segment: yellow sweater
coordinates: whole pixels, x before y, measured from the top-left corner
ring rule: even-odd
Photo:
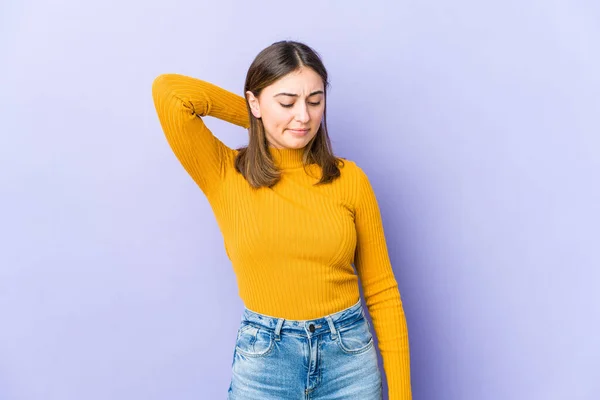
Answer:
[[[340,178],[329,184],[313,186],[318,179],[307,174],[302,167],[302,149],[269,149],[282,174],[281,180],[272,188],[253,189],[233,167],[237,151],[226,146],[206,127],[201,117],[212,116],[245,128],[249,128],[249,118],[244,98],[205,81],[177,74],[163,74],[153,81],[152,92],[157,113],[168,142],[179,161],[206,196],[214,212],[224,239],[225,248],[236,275],[240,297],[249,309],[271,316],[303,320],[317,318],[351,306],[360,299],[358,283],[360,278],[367,307],[372,320],[388,383],[390,400],[411,399],[409,349],[407,327],[400,296],[389,258],[378,204],[367,176],[354,162],[345,159]]]

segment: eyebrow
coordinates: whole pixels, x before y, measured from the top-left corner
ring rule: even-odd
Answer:
[[[283,92],[275,95],[274,97],[281,96],[281,95],[293,97],[299,97],[299,95],[291,93],[287,93]],[[312,92],[308,97],[319,94],[324,94],[324,91],[322,90],[317,90],[319,91]]]

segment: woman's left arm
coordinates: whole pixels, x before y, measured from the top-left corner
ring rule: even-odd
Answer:
[[[412,398],[411,389],[408,331],[399,290],[389,258],[379,206],[372,187],[366,174],[358,167],[359,179],[357,201],[355,209],[355,222],[357,234],[357,244],[354,263],[362,285],[365,299],[378,341],[378,345],[383,361],[383,365],[388,384],[389,400],[408,400]]]

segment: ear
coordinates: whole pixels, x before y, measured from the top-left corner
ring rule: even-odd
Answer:
[[[258,100],[251,91],[247,91],[246,94],[248,102],[249,103],[252,114],[257,118],[261,118],[260,106]]]

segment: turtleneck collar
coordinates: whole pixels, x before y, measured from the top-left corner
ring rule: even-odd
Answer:
[[[297,149],[293,149],[285,148],[280,149],[270,146],[268,148],[276,167],[280,169],[289,169],[294,168],[303,167],[303,158],[304,148]]]

